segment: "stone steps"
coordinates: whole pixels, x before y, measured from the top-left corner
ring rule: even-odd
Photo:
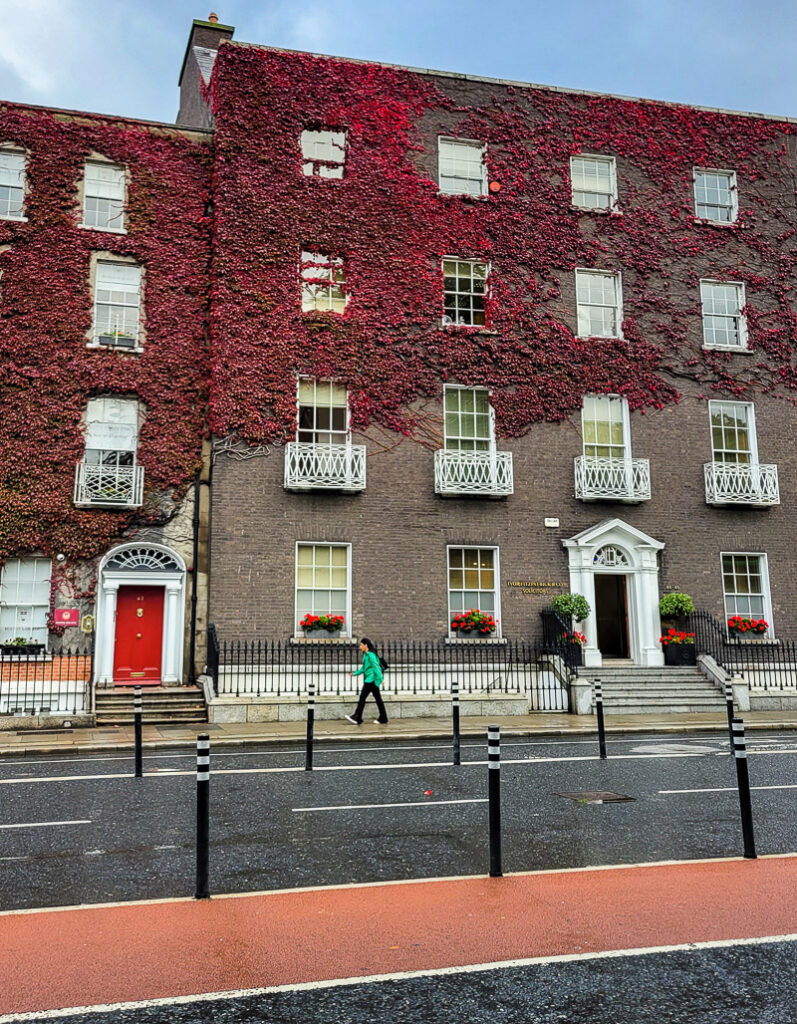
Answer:
[[[599,669],[579,670],[579,681],[592,683],[599,679],[602,684],[605,714],[635,714],[720,713],[725,711],[724,694],[696,668],[643,668],[631,666],[607,666]]]
[[[158,724],[207,723],[207,712],[203,691],[198,687],[159,687],[142,687],[142,722],[152,726]],[[134,698],[133,687],[107,689],[97,689],[95,696],[95,708],[98,725],[129,725],[134,723]]]

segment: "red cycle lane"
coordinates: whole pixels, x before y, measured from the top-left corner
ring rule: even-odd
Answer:
[[[754,861],[728,860],[514,875],[499,880],[480,877],[229,896],[203,901],[171,901],[0,914],[0,1014],[273,986],[538,957],[797,933],[797,857],[771,857]]]

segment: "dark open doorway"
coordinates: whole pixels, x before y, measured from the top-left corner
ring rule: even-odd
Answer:
[[[625,658],[629,657],[628,642],[627,605],[626,587],[627,577],[621,574],[607,574],[595,573],[595,596],[598,646],[602,656],[610,658]]]

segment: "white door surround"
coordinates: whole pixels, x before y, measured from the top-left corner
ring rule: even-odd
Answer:
[[[659,610],[658,555],[665,545],[617,518],[603,521],[561,543],[568,551],[570,592],[584,595],[590,606],[590,614],[582,626],[588,640],[583,649],[585,667],[601,667],[602,659],[597,640],[597,625],[595,603],[595,573],[608,573],[626,575],[629,653],[634,664],[651,667],[663,665],[663,653],[659,642],[660,628]]]
[[[182,680],[185,621],[185,592],[186,566],[179,554],[161,544],[133,542],[117,546],[104,556],[99,566],[99,583],[96,607],[96,641],[95,676],[97,684],[113,684],[113,676],[117,593],[120,586],[163,586],[165,590],[164,601],[161,681],[178,685]]]

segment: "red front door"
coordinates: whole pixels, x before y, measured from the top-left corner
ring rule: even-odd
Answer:
[[[164,586],[122,586],[118,589],[115,634],[114,683],[131,685],[155,684],[160,683],[163,631]]]

